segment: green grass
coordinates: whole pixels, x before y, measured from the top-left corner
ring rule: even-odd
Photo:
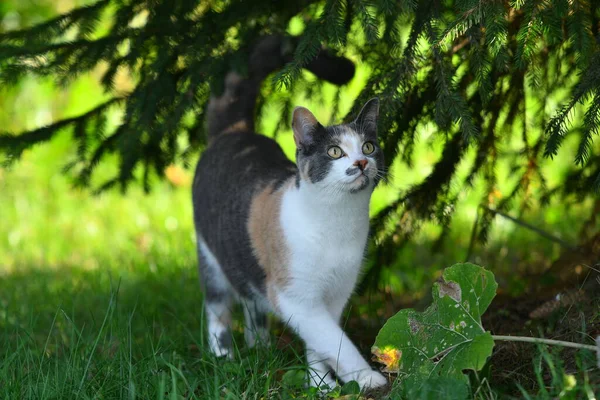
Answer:
[[[234,361],[217,360],[204,350],[199,296],[181,296],[182,292],[192,293],[195,279],[181,270],[182,274],[168,275],[161,278],[148,276],[129,283],[111,282],[98,274],[76,273],[76,280],[91,282],[72,290],[69,277],[62,275],[62,279],[51,274],[35,278],[40,284],[38,288],[26,290],[26,296],[48,304],[42,310],[22,309],[17,302],[13,304],[18,310],[7,309],[7,315],[20,314],[20,318],[5,317],[1,342],[3,355],[0,364],[0,396],[7,399],[139,398],[143,399],[216,398],[245,398],[248,394],[265,396],[271,390],[281,390],[277,372],[303,365],[291,352],[264,351],[241,349]],[[26,285],[18,281],[32,279],[31,275],[20,274],[6,283]],[[53,314],[49,311],[54,303],[51,299],[60,299],[62,303]],[[68,296],[62,296],[46,288],[44,284],[49,284]],[[56,282],[65,280],[64,287],[57,288]]]
[[[278,373],[293,368],[301,368],[303,364],[293,351],[261,351],[242,348],[235,361],[218,360],[205,351],[201,293],[195,265],[196,259],[192,237],[189,188],[175,188],[163,182],[152,195],[146,196],[135,190],[126,198],[115,192],[91,199],[88,193],[71,190],[66,179],[56,174],[61,145],[60,141],[48,147],[41,147],[28,154],[13,171],[0,171],[0,201],[3,205],[0,248],[0,399],[141,398],[243,398],[247,393],[264,394],[280,387]],[[43,167],[35,163],[41,160],[48,162]]]

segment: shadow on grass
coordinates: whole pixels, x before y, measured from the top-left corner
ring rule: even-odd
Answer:
[[[267,349],[249,349],[241,345],[235,360],[216,359],[205,350],[201,293],[196,268],[191,260],[158,262],[156,268],[141,264],[91,269],[66,264],[49,268],[21,265],[0,276],[0,397],[7,398],[175,398],[175,394],[184,398],[242,398],[249,395],[266,398],[291,396],[304,390],[295,383],[289,389],[285,373],[289,371],[301,371],[304,366],[300,343],[278,324],[275,328],[275,344]],[[566,313],[556,315],[544,325],[528,324],[526,296],[516,300],[500,296],[491,307],[484,325],[496,334],[529,334],[575,340],[578,330],[600,329],[600,300],[597,295],[584,308],[575,307]],[[346,331],[367,356],[375,335],[388,317],[405,305],[395,300],[395,294],[381,291],[354,298],[344,323]],[[528,389],[540,387],[546,377],[538,379],[534,365],[537,349],[528,345],[510,345],[497,346],[492,362],[491,385],[512,386],[511,394],[516,394],[516,382]],[[564,371],[570,372],[578,370],[572,353],[565,353]],[[238,321],[236,328],[237,343],[243,342]],[[416,245],[412,247],[417,255],[427,250]],[[432,269],[423,274],[433,276],[436,272]],[[309,398],[317,396],[308,392]]]
[[[198,398],[220,398],[228,393],[231,398],[239,398],[247,392],[265,396],[280,380],[278,376],[289,368],[303,368],[301,356],[293,352],[270,349],[247,349],[241,346],[237,357],[230,361],[215,358],[204,349],[202,299],[195,268],[180,265],[153,272],[139,268],[137,272],[119,274],[106,270],[82,270],[75,266],[66,265],[52,270],[24,267],[0,277],[0,397],[13,399],[76,398]]]

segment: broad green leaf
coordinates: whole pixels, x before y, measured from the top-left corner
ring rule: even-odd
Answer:
[[[433,289],[433,302],[423,313],[410,309],[402,310],[388,320],[379,333],[372,350],[377,360],[385,365],[388,372],[396,372],[402,375],[408,388],[421,387],[424,382],[432,378],[447,377],[467,382],[467,378],[462,371],[470,369],[476,371],[481,369],[491,354],[494,344],[491,334],[484,329],[481,322],[481,315],[485,312],[495,295],[497,284],[492,273],[475,264],[465,263],[452,266],[444,271],[442,282],[435,283]]]
[[[461,400],[469,398],[469,387],[465,381],[449,378],[442,378],[438,377],[427,380],[420,386],[411,388],[406,391],[403,397],[407,399],[434,400],[446,399]]]
[[[341,387],[340,395],[351,395],[360,394],[360,388],[359,384],[355,381],[350,381],[346,383]]]
[[[284,374],[282,378],[282,382],[285,386],[290,387],[302,387],[305,383],[305,379],[306,373],[302,370],[297,369],[293,369],[288,371]]]

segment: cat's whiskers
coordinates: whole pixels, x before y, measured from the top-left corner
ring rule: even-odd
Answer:
[[[329,192],[329,194],[337,196],[339,195],[350,194],[349,191],[349,185],[353,183],[354,182],[347,182],[346,177],[343,177],[338,179],[334,182],[325,187],[325,190]]]

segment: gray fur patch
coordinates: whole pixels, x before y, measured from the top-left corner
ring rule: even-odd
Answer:
[[[360,172],[360,169],[357,167],[350,167],[345,171],[346,175],[351,176],[355,175]]]
[[[219,343],[222,348],[231,349],[233,344],[233,340],[231,332],[227,330],[221,333],[218,338]]]

